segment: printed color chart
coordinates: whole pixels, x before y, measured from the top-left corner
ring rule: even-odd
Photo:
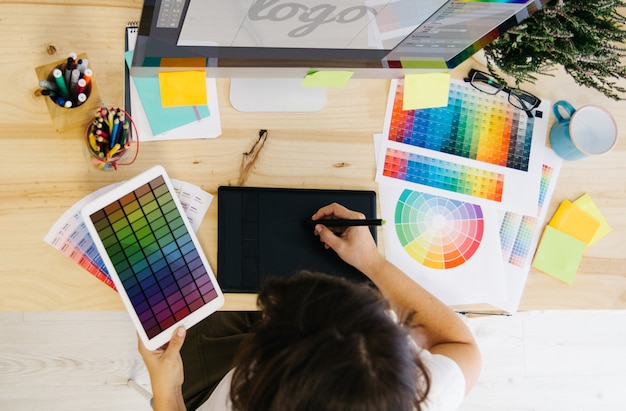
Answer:
[[[153,337],[216,298],[218,294],[199,255],[163,177],[158,177],[92,214],[90,218],[123,285],[148,338]]]
[[[532,257],[530,254],[531,246],[537,227],[537,221],[544,204],[554,169],[545,164],[543,165],[537,214],[532,216],[526,215],[521,215],[509,212],[504,213],[500,228],[500,237],[503,259],[509,263],[518,267],[524,267]]]
[[[392,80],[388,96],[383,134],[385,138],[380,142],[380,157],[377,162],[376,182],[381,183],[386,181],[406,188],[506,211],[529,215],[534,214],[539,194],[542,160],[547,149],[546,140],[551,102],[544,100],[534,111],[532,117],[508,103],[507,93],[491,95],[479,91],[469,84],[457,79],[451,79],[447,106],[415,110],[402,110],[405,84],[403,80]]]
[[[422,193],[409,190],[404,190],[400,196],[395,211],[395,227],[398,238],[405,250],[414,260],[427,267],[438,269],[448,269],[460,266],[470,259],[477,251],[483,237],[484,225],[482,210],[480,206]]]
[[[501,201],[504,182],[504,174],[492,172],[473,167],[399,150],[387,149],[382,174],[387,177],[463,194],[499,202]]]
[[[449,91],[448,105],[444,107],[402,111],[404,86],[400,81],[396,90],[388,138],[397,142],[501,166],[524,171],[528,171],[533,131],[534,118],[528,118],[526,114],[509,104],[505,92],[492,96],[475,89],[469,84],[452,82]]]

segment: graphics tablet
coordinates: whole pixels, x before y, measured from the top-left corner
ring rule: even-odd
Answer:
[[[224,304],[224,297],[163,167],[156,166],[123,183],[87,205],[81,210],[81,214],[143,343],[150,350],[156,349],[169,341],[174,330],[180,325],[189,328],[219,309]]]
[[[239,187],[223,186],[218,188],[218,266],[217,273],[222,289],[227,292],[257,292],[264,278],[275,276],[282,277],[290,276],[301,270],[316,271],[357,281],[368,281],[367,277],[339,258],[334,251],[325,249],[319,238],[313,234],[313,226],[305,224],[320,207],[336,202],[350,209],[362,212],[368,218],[376,218],[376,196],[375,191]],[[370,227],[373,238],[377,239],[376,227]]]

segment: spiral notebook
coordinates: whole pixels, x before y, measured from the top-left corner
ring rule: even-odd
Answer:
[[[217,94],[216,82],[214,78],[206,77],[206,89],[208,104],[201,106],[187,106],[166,108],[162,108],[159,81],[158,77],[131,77],[129,68],[132,61],[132,55],[138,35],[138,26],[136,22],[130,22],[125,29],[125,110],[130,113],[139,131],[141,141],[175,139],[216,138],[222,133]]]

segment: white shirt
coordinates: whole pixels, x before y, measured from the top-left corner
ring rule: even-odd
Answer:
[[[426,369],[430,371],[431,383],[430,391],[422,408],[428,411],[453,411],[458,409],[464,399],[465,391],[465,379],[459,366],[451,358],[438,354],[433,354],[423,349],[420,353],[420,357]],[[231,411],[232,408],[229,396],[234,369],[223,378],[207,401],[198,408],[198,411]]]

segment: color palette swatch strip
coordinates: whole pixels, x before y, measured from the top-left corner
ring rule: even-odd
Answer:
[[[158,177],[92,214],[91,219],[104,246],[148,337],[151,338],[218,296],[199,255],[163,177]]]
[[[481,206],[405,189],[400,196],[396,207],[394,220],[396,233],[403,248],[414,260],[427,267],[438,269],[448,269],[460,266],[470,259],[479,248],[484,232],[484,221]]]
[[[398,81],[394,99],[388,136],[389,140],[409,145],[523,171],[528,171],[530,158],[534,119],[529,117],[522,111],[509,104],[505,93],[489,95],[473,88],[470,84],[457,81],[451,81],[447,107],[443,107],[402,111],[404,88],[403,81]]]
[[[534,216],[522,215],[510,212],[505,212],[500,226],[500,239],[503,259],[513,265],[519,267],[523,267],[529,263],[532,256],[530,255],[531,245],[537,228],[538,218],[543,208],[554,169],[544,164],[542,170],[537,214]]]
[[[485,170],[474,167],[395,149],[387,148],[381,175],[399,180],[423,185],[435,188],[498,202],[502,202],[502,197],[504,182],[504,174]]]

